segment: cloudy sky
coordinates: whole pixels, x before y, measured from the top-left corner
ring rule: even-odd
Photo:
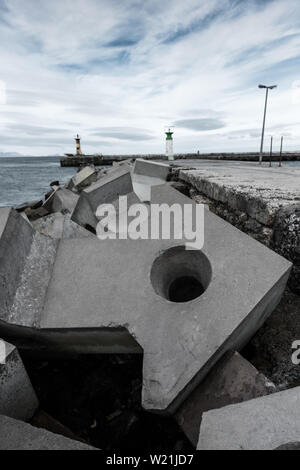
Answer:
[[[300,149],[300,0],[111,0],[0,0],[0,152],[16,152],[33,155],[56,154],[74,151],[73,138],[77,131],[82,137],[84,152],[119,153],[156,153],[164,151],[164,128],[173,124],[175,131],[174,142],[175,152],[240,151],[258,150],[264,102],[264,91],[257,88],[258,83],[278,84],[278,88],[270,93],[267,136],[274,135],[278,147],[281,134],[286,136],[286,146],[290,149]]]

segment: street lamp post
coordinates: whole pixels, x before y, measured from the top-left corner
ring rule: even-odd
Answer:
[[[278,87],[275,85],[271,86],[259,85],[259,88],[262,89],[266,89],[265,105],[264,110],[263,126],[262,130],[261,145],[260,151],[259,162],[260,166],[262,164],[263,152],[264,138],[265,128],[266,114],[267,108],[268,96],[269,90],[271,90]]]

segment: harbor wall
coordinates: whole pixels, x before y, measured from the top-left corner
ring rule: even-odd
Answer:
[[[142,158],[148,160],[167,160],[166,155],[164,154],[134,154],[130,155],[99,155],[65,156],[60,158],[61,166],[66,167],[79,167],[88,164],[93,164],[97,166],[104,165],[111,165],[115,162],[119,162],[127,160],[135,160],[138,158]],[[182,153],[178,153],[173,157],[177,160],[183,159],[184,160],[190,160],[199,159],[237,161],[258,161],[259,157],[259,153]],[[300,153],[296,152],[291,152],[282,154],[282,161],[300,161]],[[279,161],[280,157],[280,153],[274,153],[271,158],[272,162]],[[269,154],[264,154],[263,160],[269,162],[270,158]]]

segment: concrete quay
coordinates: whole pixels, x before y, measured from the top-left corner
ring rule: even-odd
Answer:
[[[266,163],[260,166],[256,163],[247,162],[197,161],[177,161],[173,166],[174,178],[186,184],[194,201],[208,203],[211,210],[235,226],[285,257],[294,263],[293,271],[290,281],[290,286],[295,292],[300,293],[300,166],[294,166],[284,165],[280,167],[274,165],[270,168]]]
[[[167,159],[165,154],[159,154],[145,155],[141,154],[137,155],[130,155],[68,155],[61,157],[60,162],[62,167],[79,167],[92,164],[96,166],[107,165],[112,165],[119,162],[140,159],[153,161],[158,160],[162,161]],[[193,159],[197,160],[201,159],[233,161],[248,161],[257,162],[259,158],[259,154],[254,152],[250,153],[195,153],[175,154],[174,156],[175,160],[185,159],[186,160]],[[282,161],[300,161],[300,153],[296,152],[284,152],[281,157]],[[274,152],[271,160],[274,162],[279,161],[280,157],[280,153]],[[263,161],[269,161],[270,159],[269,154],[263,154]]]

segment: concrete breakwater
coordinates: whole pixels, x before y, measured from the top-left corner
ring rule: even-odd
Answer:
[[[67,156],[61,157],[60,162],[62,167],[83,167],[87,165],[102,166],[110,166],[115,163],[119,163],[125,161],[135,161],[136,159],[141,158],[141,155],[78,155],[74,155],[72,156]],[[149,160],[162,160],[166,159],[165,155],[161,154],[162,155],[144,155],[142,159]]]
[[[227,152],[214,153],[210,153],[200,152],[202,153],[190,154],[185,154],[181,155],[179,154],[175,157],[178,159],[183,159],[187,160],[191,159],[198,160],[217,160],[234,161],[257,162],[259,159],[259,153],[255,152],[236,152],[231,153]],[[300,152],[284,152],[281,156],[282,161],[300,161]],[[278,162],[280,159],[280,152],[273,152],[271,159],[272,162]],[[268,162],[270,161],[270,154],[266,152],[263,155],[263,161]]]
[[[142,154],[136,155],[78,155],[61,157],[60,162],[62,167],[78,167],[90,164],[98,166],[105,165],[111,165],[115,162],[135,160],[141,158],[145,160],[166,160],[166,156],[163,154],[143,155]],[[200,160],[204,159],[215,160],[238,161],[258,161],[259,157],[259,153],[183,153],[185,154],[179,153],[174,156],[178,161],[179,159],[190,160],[188,159]],[[286,152],[281,155],[282,161],[300,161],[300,153],[296,152]],[[271,159],[274,162],[280,160],[280,153],[274,152]],[[262,156],[264,161],[270,161],[270,155],[266,153]]]
[[[290,224],[298,195],[296,187],[276,193],[283,177],[278,173],[271,188],[264,189],[266,176],[263,171],[258,185],[259,175],[249,171],[253,166],[240,164],[234,178],[234,166],[219,167],[219,161],[209,168],[207,162],[199,162],[200,168],[170,166],[138,159],[134,165],[123,162],[110,169],[96,169],[89,165],[77,172],[62,188],[58,181],[53,182],[45,200],[28,202],[16,208],[0,208],[0,336],[20,349],[33,355],[55,353],[63,357],[67,354],[143,354],[142,375],[139,400],[145,411],[168,415],[175,419],[195,448],[200,433],[199,446],[208,448],[214,445],[207,423],[214,427],[214,418],[208,421],[206,411],[251,400],[254,411],[264,409],[264,402],[256,404],[256,399],[277,396],[268,402],[268,408],[284,408],[284,400],[294,400],[294,394],[276,394],[277,388],[263,374],[235,351],[241,351],[272,314],[279,304],[291,271],[291,263],[268,248],[274,236],[278,210],[288,209],[286,228]],[[197,202],[208,202],[212,209],[204,211],[205,239],[203,249],[197,252],[185,250],[185,235],[180,240],[150,239],[132,240],[116,239],[99,240],[95,233],[99,222],[95,212],[99,204],[111,203],[115,206],[120,195],[127,196],[129,201],[142,204],[146,211],[154,204],[195,206]],[[282,445],[300,433],[300,422],[290,414],[291,432],[284,422],[279,433],[276,422],[269,424],[270,445]],[[35,432],[17,422],[0,417],[0,441],[9,428],[11,447],[20,447],[20,428],[28,435]],[[121,415],[127,429],[133,416],[114,408],[113,417]],[[246,214],[244,231],[236,230],[238,215]],[[230,224],[225,219],[225,207],[230,198],[230,215],[237,217]],[[247,220],[251,226],[258,221],[258,228],[252,227],[253,238],[244,233]],[[53,440],[43,434],[36,441],[37,449],[45,439],[51,447]],[[10,407],[3,401],[2,413],[10,418]],[[226,187],[241,187],[240,191],[222,191]],[[0,379],[6,378],[5,371],[0,368]],[[55,444],[63,447],[71,444],[62,441]],[[236,418],[242,432],[245,424]],[[255,441],[246,443],[246,448],[255,445]],[[242,411],[237,407],[232,410],[239,415]],[[290,246],[294,243],[295,235],[291,235]],[[220,218],[215,207],[221,207]],[[261,236],[266,246],[257,241]],[[248,196],[238,195],[243,190]],[[202,432],[202,414],[205,425]],[[195,296],[194,285],[199,287]],[[105,404],[96,403],[97,409]]]

